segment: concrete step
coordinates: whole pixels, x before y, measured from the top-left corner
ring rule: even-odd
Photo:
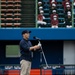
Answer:
[[[35,27],[35,0],[22,0],[22,19],[21,23],[22,21],[22,26],[27,27]]]
[[[34,23],[35,21],[35,19],[22,19],[21,22],[24,23]]]
[[[34,13],[36,11],[32,10],[22,10],[23,13],[26,14]]]
[[[23,2],[21,3],[26,5],[29,4],[34,4],[36,2],[34,1],[24,1],[26,2]]]
[[[35,5],[24,5],[23,4],[22,9],[34,9],[35,7]]]

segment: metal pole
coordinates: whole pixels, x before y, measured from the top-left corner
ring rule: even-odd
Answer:
[[[36,29],[37,27],[37,21],[38,9],[38,0],[35,1],[36,6],[35,4],[35,11],[36,9],[35,14],[35,19]]]
[[[72,0],[72,27],[74,27],[74,0]]]
[[[41,65],[40,70],[40,75],[42,75],[42,67],[43,69],[42,62],[42,58],[43,56],[46,66],[45,68],[48,68],[49,67],[47,61],[43,50],[42,45],[41,45],[41,49],[40,56],[40,67]],[[39,39],[38,41],[40,44],[41,44],[41,43]]]
[[[1,0],[0,1],[0,29],[1,27]]]
[[[42,55],[40,56],[44,55],[43,56],[46,66],[46,68],[49,68],[45,55],[41,44],[41,53]],[[40,41],[40,40],[38,40],[40,44],[42,43]],[[42,57],[41,60],[42,61]],[[41,63],[42,63],[43,62],[41,62]]]

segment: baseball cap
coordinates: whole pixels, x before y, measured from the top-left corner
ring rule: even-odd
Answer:
[[[55,0],[52,0],[52,2],[55,2]]]
[[[43,9],[42,11],[41,9],[40,13],[44,13]]]
[[[54,15],[53,18],[54,16],[54,18],[58,16]]]
[[[75,7],[75,3],[74,1],[74,5]]]
[[[51,11],[54,12],[56,12],[56,10]]]
[[[52,6],[56,6],[56,4],[52,4]]]
[[[66,5],[66,7],[70,7],[70,5]]]
[[[71,11],[66,12],[69,14],[71,14]]]
[[[38,4],[42,4],[41,0],[39,3],[38,1]]]
[[[42,5],[41,7],[40,5],[39,9],[43,9]]]
[[[68,15],[69,16],[71,16],[70,12]]]
[[[30,33],[32,32],[28,30],[24,30],[23,32],[22,30],[22,35],[26,33]]]
[[[69,2],[66,2],[66,4],[69,4]]]

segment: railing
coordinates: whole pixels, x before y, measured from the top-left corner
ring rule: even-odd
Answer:
[[[20,69],[21,69],[19,64],[16,65],[14,64],[10,65],[0,65],[0,75],[20,75]]]
[[[0,75],[20,75],[20,69],[21,69],[19,64],[15,65],[16,64],[12,64],[10,65],[0,65]],[[40,69],[31,69],[30,74],[31,75],[40,75]]]
[[[36,71],[38,74],[36,75],[75,75],[75,64],[73,65],[64,65],[60,64],[52,65],[52,64],[47,67],[45,65],[41,65],[41,68],[39,69],[32,69],[30,75],[35,75]],[[15,65],[17,64],[13,65],[14,64],[10,65],[0,65],[0,75],[20,75],[20,69],[21,69],[19,64]],[[34,72],[35,72],[35,73],[34,74]]]
[[[75,64],[73,65],[61,65],[55,64],[57,65],[50,65],[47,67],[44,65],[41,66],[41,75],[71,75],[75,75]],[[48,69],[48,73],[47,71]],[[51,73],[52,70],[52,74]]]

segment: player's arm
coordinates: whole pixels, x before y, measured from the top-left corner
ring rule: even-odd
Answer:
[[[36,45],[31,47],[30,46],[29,50],[35,50],[40,48],[40,46]]]

